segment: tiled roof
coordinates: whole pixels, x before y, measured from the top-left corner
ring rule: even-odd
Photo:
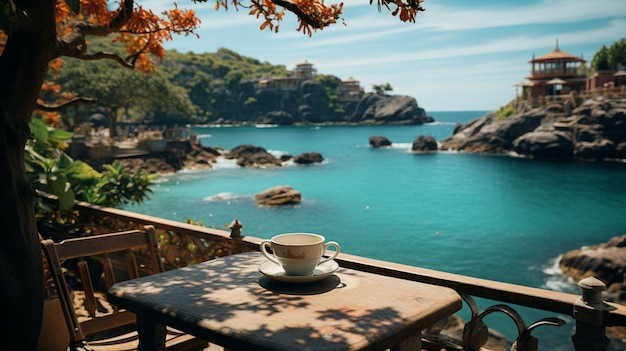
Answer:
[[[565,60],[570,61],[587,62],[582,58],[578,57],[563,51],[558,48],[544,55],[534,59],[529,62],[537,62],[555,60]]]

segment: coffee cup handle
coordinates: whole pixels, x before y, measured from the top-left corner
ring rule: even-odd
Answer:
[[[278,260],[275,257],[275,256],[267,251],[267,247],[271,245],[271,241],[267,240],[260,242],[260,252],[269,260],[277,264],[280,264]]]
[[[331,250],[330,252],[332,252],[331,256],[326,258],[322,258],[318,264],[322,264],[329,261],[333,259],[338,255],[340,251],[340,247],[338,243],[334,241],[331,241],[325,244],[326,253],[327,251],[328,253],[328,248],[332,246],[336,249],[333,251]]]

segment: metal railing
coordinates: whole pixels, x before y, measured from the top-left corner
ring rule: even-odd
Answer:
[[[604,301],[601,292],[607,288],[600,280],[590,277],[579,282],[582,294],[578,295],[535,288],[454,274],[384,261],[343,253],[335,260],[343,267],[451,288],[460,294],[470,310],[470,320],[465,323],[461,338],[452,338],[439,333],[440,328],[434,327],[423,332],[423,349],[428,350],[462,350],[475,351],[484,350],[489,334],[484,318],[493,313],[502,313],[514,320],[519,335],[512,343],[511,350],[522,351],[534,351],[538,349],[538,340],[531,334],[534,329],[545,325],[560,326],[568,322],[559,318],[549,317],[527,324],[511,304],[571,317],[575,324],[575,333],[570,340],[564,340],[563,345],[572,344],[576,351],[608,350],[610,342],[606,335],[606,328],[615,326],[626,327],[626,306]],[[243,225],[236,219],[224,230],[204,227],[116,209],[97,206],[82,202],[76,202],[73,212],[77,220],[72,231],[76,235],[94,235],[137,228],[147,224],[156,226],[160,249],[166,265],[170,269],[241,252],[258,251],[261,238],[241,235]],[[497,303],[480,311],[474,298],[488,299]],[[55,197],[40,193],[40,199],[54,207]]]

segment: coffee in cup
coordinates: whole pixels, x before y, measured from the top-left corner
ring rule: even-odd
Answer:
[[[298,276],[306,276],[311,275],[317,266],[333,259],[339,254],[340,248],[337,242],[331,241],[326,243],[325,239],[322,235],[309,233],[287,233],[274,236],[269,240],[264,240],[260,245],[260,251],[267,259],[281,266],[287,275]],[[334,251],[330,250],[331,256],[326,258],[322,257],[330,246],[334,247]],[[272,253],[268,252],[268,247],[271,248]]]

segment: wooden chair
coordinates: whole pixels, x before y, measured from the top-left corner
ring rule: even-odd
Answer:
[[[68,239],[58,243],[48,239],[41,242],[45,257],[48,261],[58,292],[70,337],[70,350],[136,350],[138,339],[135,324],[135,314],[111,305],[106,301],[106,292],[114,282],[135,278],[144,275],[162,272],[164,269],[158,249],[155,228],[151,226],[145,226],[143,230],[137,230],[85,237]],[[168,328],[166,343],[167,350],[175,351],[190,350],[202,350],[208,347],[208,343],[187,334]],[[74,279],[67,273],[76,272]]]

